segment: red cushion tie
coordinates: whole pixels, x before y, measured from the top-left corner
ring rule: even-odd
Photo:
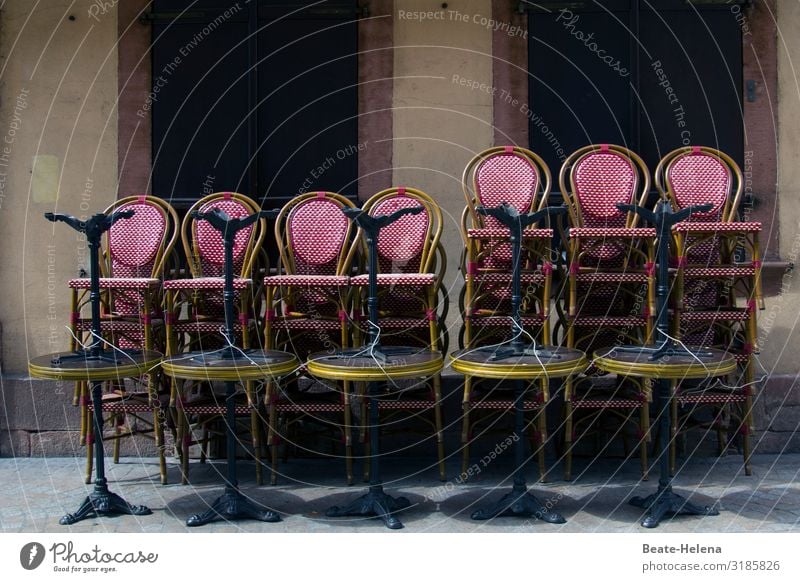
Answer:
[[[477,262],[475,262],[471,261],[467,263],[467,274],[472,275],[476,275],[478,272],[478,266]]]
[[[344,322],[347,321],[348,315],[347,311],[343,310],[339,310],[338,313],[338,317],[340,322]]]
[[[544,262],[542,267],[542,271],[547,277],[547,275],[551,275],[553,271],[553,267],[552,263],[548,261],[549,262]]]
[[[176,316],[172,313],[167,311],[164,315],[165,324],[168,325],[174,325],[176,322]]]
[[[401,196],[406,194],[406,187],[405,187],[402,186],[397,188],[397,195],[399,195]]]
[[[272,321],[275,319],[276,315],[275,316],[275,311],[271,309],[267,309],[265,313],[265,320],[268,321]]]
[[[432,322],[436,320],[436,315],[434,310],[432,309],[426,309],[426,314],[428,321]]]
[[[576,275],[580,272],[579,271],[580,266],[579,266],[578,262],[572,262],[569,267],[569,271],[571,275]]]
[[[249,314],[245,313],[240,313],[238,317],[239,321],[242,326],[247,326],[247,325],[249,321]]]
[[[507,154],[513,153],[514,151],[514,147],[509,145],[505,146],[504,147],[504,152]]]
[[[609,144],[600,144],[600,151],[603,152],[608,152],[609,150]]]
[[[748,342],[743,345],[743,350],[744,354],[749,355],[754,353],[754,348],[753,344]]]
[[[653,262],[649,262],[649,261],[645,263],[645,271],[648,277],[651,277],[655,275],[655,263]]]
[[[70,323],[73,325],[77,324],[80,318],[80,313],[78,312],[72,312],[70,315]]]
[[[144,325],[149,325],[152,323],[151,316],[150,314],[143,314],[142,317],[142,321]]]
[[[137,198],[137,202],[140,203],[145,203],[146,201],[146,196],[144,195],[139,195]]]
[[[231,200],[232,196],[230,192],[224,192],[223,195],[224,200]]]
[[[692,146],[691,149],[693,155],[697,155],[702,153],[701,150],[700,146]]]
[[[321,191],[320,191],[316,193],[316,197],[322,199],[324,199],[326,196],[325,192]]]
[[[749,299],[747,302],[747,311],[751,313],[756,311],[756,301],[753,299]]]
[[[760,269],[762,266],[762,261],[760,260],[753,260],[752,262],[752,266],[756,269]]]

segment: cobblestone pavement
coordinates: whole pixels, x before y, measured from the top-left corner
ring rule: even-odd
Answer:
[[[390,495],[402,494],[411,500],[413,506],[401,515],[408,532],[642,532],[638,524],[641,511],[626,503],[632,495],[648,495],[657,487],[656,467],[647,483],[640,480],[637,462],[608,459],[591,463],[586,459],[575,459],[575,481],[567,483],[559,479],[557,470],[549,483],[531,483],[537,496],[567,518],[565,525],[552,525],[533,519],[499,518],[489,522],[473,522],[468,515],[483,502],[495,499],[510,488],[510,467],[502,457],[463,484],[455,458],[448,468],[451,481],[439,482],[435,468],[418,459],[386,460],[383,464],[385,486]],[[64,513],[74,511],[91,487],[83,484],[84,459],[80,458],[0,458],[0,485],[5,496],[0,508],[0,530],[7,532],[190,532],[183,523],[189,515],[202,510],[222,491],[224,462],[191,463],[190,485],[181,485],[178,467],[170,461],[168,486],[159,485],[157,460],[127,457],[117,465],[108,462],[109,487],[133,504],[145,504],[153,510],[153,515],[87,519],[68,528],[57,523]],[[675,489],[702,504],[718,503],[719,517],[682,517],[661,524],[660,532],[767,532],[800,531],[800,455],[756,455],[753,460],[753,476],[744,476],[740,455],[727,457],[694,459],[683,465],[675,481]],[[256,487],[253,462],[240,462],[240,480],[245,494],[283,514],[282,523],[219,522],[198,529],[204,532],[388,532],[376,519],[325,518],[325,508],[342,504],[365,491],[360,483],[348,488],[344,483],[343,462],[334,459],[292,460],[281,464],[280,485]]]

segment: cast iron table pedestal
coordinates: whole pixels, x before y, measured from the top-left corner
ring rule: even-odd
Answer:
[[[95,463],[95,474],[94,489],[84,501],[76,512],[68,514],[60,519],[60,525],[70,525],[87,518],[119,514],[148,515],[152,511],[144,506],[132,505],[119,496],[109,490],[105,474],[103,441],[102,436],[102,381],[113,380],[120,381],[125,378],[141,376],[159,365],[162,355],[153,351],[139,351],[129,353],[118,363],[98,358],[92,359],[87,351],[85,358],[77,358],[75,352],[67,352],[35,357],[29,363],[29,371],[32,377],[54,380],[85,381],[90,383],[93,408]]]
[[[528,491],[525,476],[525,440],[524,402],[525,382],[545,378],[563,378],[582,372],[588,366],[585,354],[578,350],[559,347],[550,347],[540,353],[532,353],[496,359],[494,349],[466,349],[451,353],[451,363],[453,370],[469,376],[502,380],[514,380],[514,399],[515,467],[512,490],[497,501],[472,513],[472,519],[485,520],[500,516],[533,517],[551,523],[565,523],[564,517],[549,508]]]

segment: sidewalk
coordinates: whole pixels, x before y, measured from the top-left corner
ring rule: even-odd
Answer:
[[[118,465],[108,462],[109,488],[134,504],[145,504],[153,510],[152,516],[90,519],[68,527],[57,524],[64,513],[75,511],[91,487],[83,484],[84,458],[0,458],[0,486],[4,492],[0,510],[0,532],[274,532],[389,532],[378,520],[325,518],[325,508],[342,504],[365,491],[361,484],[345,487],[343,462],[337,459],[293,460],[281,464],[280,485],[255,487],[253,463],[240,462],[240,479],[244,493],[282,513],[282,523],[222,522],[191,530],[183,525],[189,515],[203,510],[222,490],[225,466],[221,460],[203,465],[193,460],[190,471],[191,485],[181,486],[178,467],[170,460],[168,486],[159,485],[157,460],[127,457]],[[640,510],[626,504],[630,496],[651,494],[657,486],[657,467],[653,467],[649,482],[639,482],[638,462],[607,459],[588,465],[587,459],[576,459],[574,483],[562,482],[557,471],[549,484],[532,483],[533,468],[528,479],[540,501],[549,501],[568,521],[561,527],[532,519],[499,518],[489,522],[474,522],[468,517],[477,505],[496,499],[510,487],[510,467],[500,458],[467,484],[458,481],[458,462],[448,464],[449,483],[438,482],[435,469],[419,459],[386,460],[383,464],[385,487],[390,494],[408,496],[413,506],[401,515],[406,532],[573,532],[640,532]],[[758,455],[753,457],[753,476],[744,476],[740,455],[690,460],[675,479],[675,490],[704,505],[718,503],[719,517],[683,517],[661,524],[659,532],[769,532],[800,531],[800,455]],[[502,483],[500,491],[492,489]]]

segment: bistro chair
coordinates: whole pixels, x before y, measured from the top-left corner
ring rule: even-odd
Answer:
[[[123,210],[134,210],[133,217],[114,223],[104,236],[101,263],[101,325],[103,341],[113,346],[132,349],[163,350],[163,318],[161,312],[161,280],[166,262],[176,242],[178,221],[176,213],[168,203],[158,198],[143,195],[122,198],[107,208],[105,214]],[[81,410],[81,436],[87,447],[87,484],[91,478],[93,457],[92,446],[95,438],[113,439],[113,461],[119,463],[121,439],[138,434],[153,437],[158,451],[161,482],[167,482],[164,438],[166,398],[159,389],[161,378],[157,370],[139,379],[131,380],[133,389],[129,390],[123,382],[113,383],[113,390],[103,395],[104,423],[113,427],[113,435],[94,435],[93,408],[86,381],[76,384]],[[71,349],[79,348],[78,341],[91,331],[91,317],[81,317],[82,310],[89,305],[90,278],[76,278],[68,282],[71,293]]]
[[[737,214],[743,189],[742,173],[735,161],[723,152],[704,146],[687,146],[669,152],[660,162],[656,170],[656,185],[662,197],[670,201],[675,210],[694,205],[711,204],[712,208],[706,212],[696,213],[672,228],[676,241],[674,303],[676,325],[673,333],[687,344],[719,348],[735,354],[740,366],[739,381],[728,387],[719,381],[677,382],[672,404],[671,470],[675,472],[676,437],[691,428],[715,429],[718,439],[719,454],[723,454],[734,436],[740,434],[746,474],[751,475],[750,461],[756,339],[756,311],[763,308],[760,275],[761,261],[758,235],[761,228],[760,222],[740,221]],[[702,410],[711,408],[711,419],[702,418]]]
[[[588,353],[604,352],[619,344],[640,343],[650,340],[655,308],[655,271],[654,267],[655,229],[640,225],[637,214],[620,210],[617,204],[644,205],[650,188],[650,173],[640,157],[628,149],[618,145],[601,144],[585,146],[569,156],[562,165],[559,175],[559,184],[568,208],[569,229],[564,238],[567,265],[566,310],[560,305],[560,331],[565,331],[568,347],[580,349]],[[565,480],[571,480],[573,449],[578,438],[598,431],[625,437],[625,456],[629,454],[626,429],[632,429],[637,440],[643,477],[647,477],[647,455],[646,442],[649,438],[649,385],[631,378],[597,377],[599,372],[591,367],[584,375],[577,377],[565,392]],[[611,429],[604,422],[604,417],[611,421]]]
[[[442,311],[438,299],[446,266],[446,257],[440,244],[443,223],[441,209],[431,197],[418,189],[407,187],[393,187],[377,193],[364,203],[363,210],[372,216],[389,215],[403,208],[423,207],[423,211],[417,214],[407,214],[380,231],[377,243],[379,317],[378,322],[381,345],[415,346],[436,351],[442,349],[443,339],[439,323]],[[412,418],[430,426],[437,446],[439,477],[445,480],[445,458],[441,401],[441,376],[437,374],[425,382],[411,381],[386,386],[386,391],[380,397],[379,407],[382,425],[395,427],[401,422]],[[366,302],[369,274],[363,273],[351,277],[354,318],[360,323],[369,321]],[[366,248],[361,229],[350,251],[350,262],[355,265],[357,257],[366,258]],[[367,397],[361,389],[362,441],[366,442]],[[369,330],[358,326],[354,330],[354,341],[358,346],[363,338],[369,336]],[[384,428],[385,435],[393,431]]]
[[[216,350],[230,343],[244,349],[249,348],[249,334],[255,326],[251,275],[266,232],[266,219],[261,219],[236,233],[233,255],[236,276],[234,282],[236,313],[235,338],[221,337],[224,326],[223,288],[224,284],[224,251],[221,233],[205,221],[192,217],[194,211],[207,212],[216,208],[233,217],[248,216],[261,210],[257,203],[246,196],[229,192],[219,192],[203,197],[188,210],[181,229],[181,238],[191,278],[164,280],[167,356],[175,356],[185,351]],[[205,460],[205,453],[210,434],[216,432],[212,424],[223,419],[226,404],[209,383],[173,380],[171,394],[171,404],[177,416],[178,438],[181,461],[182,483],[188,483],[189,449],[194,442],[193,433],[202,432],[201,462]],[[261,481],[260,446],[260,420],[253,383],[245,382],[246,402],[236,406],[237,415],[250,417],[253,450],[256,461],[257,481]]]
[[[551,174],[545,162],[536,154],[524,148],[511,146],[501,146],[487,149],[473,157],[464,170],[462,184],[467,204],[462,215],[462,235],[466,249],[462,269],[466,281],[460,306],[462,314],[461,346],[468,348],[511,340],[511,318],[512,260],[509,230],[493,217],[479,214],[477,206],[495,207],[502,203],[510,204],[523,214],[546,208],[551,187]],[[521,317],[523,328],[518,333],[548,344],[550,336],[549,318],[553,265],[552,247],[553,231],[548,225],[533,224],[523,232],[521,264],[521,281],[523,292]],[[465,376],[462,425],[462,472],[466,472],[469,464],[470,444],[480,425],[494,426],[499,417],[513,411],[514,398],[510,391],[497,382],[481,381]],[[532,383],[523,408],[533,416],[529,424],[533,449],[537,451],[540,473],[543,481],[546,473],[544,450],[547,434],[545,407],[550,398],[548,384],[544,381]],[[479,434],[484,434],[489,429],[482,429]]]
[[[282,208],[275,225],[275,237],[280,252],[281,270],[278,275],[265,278],[266,313],[265,318],[265,346],[295,353],[303,361],[310,353],[347,347],[350,343],[348,253],[355,233],[351,222],[344,214],[342,209],[355,207],[345,196],[331,192],[316,192],[297,196]],[[343,436],[348,484],[352,484],[352,427],[350,382],[344,381],[342,387],[320,390],[323,384],[305,379],[291,384],[281,391],[270,391],[266,398],[268,413],[268,439],[272,460],[271,484],[277,483],[278,446],[304,421],[331,427]],[[336,415],[340,420],[328,420],[329,415]]]

